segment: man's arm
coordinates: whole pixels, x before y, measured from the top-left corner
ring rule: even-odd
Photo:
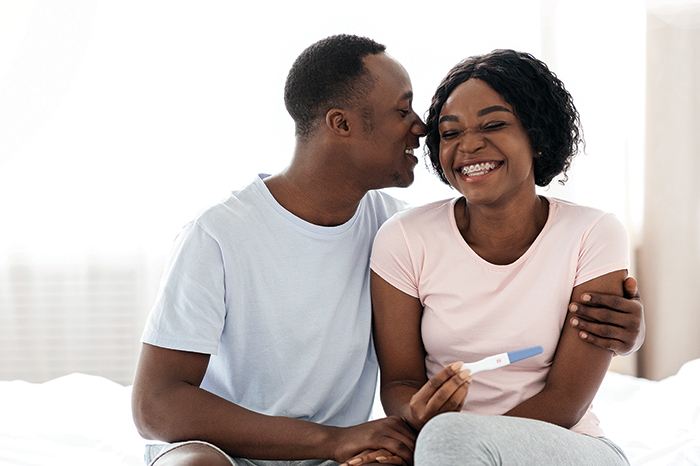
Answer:
[[[276,460],[331,459],[342,462],[368,449],[376,450],[385,449],[398,455],[407,462],[411,462],[414,435],[397,416],[345,428],[332,427],[292,418],[262,415],[234,404],[199,387],[207,369],[210,355],[179,351],[143,344],[135,379],[132,397],[132,412],[137,429],[142,436],[169,442],[198,439],[215,444],[232,456],[239,457]]]
[[[589,292],[578,296],[579,300],[572,303],[568,309],[575,315],[569,319],[569,324],[578,329],[580,338],[596,346],[610,350],[621,356],[632,354],[640,348],[645,338],[645,325],[642,301],[634,278],[628,277],[624,283],[624,297],[614,295]]]

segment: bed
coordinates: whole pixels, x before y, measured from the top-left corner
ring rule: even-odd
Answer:
[[[118,384],[105,378],[76,373],[39,384],[17,381],[0,381],[0,465],[54,466],[59,465],[142,465],[142,452],[146,441],[139,436],[131,420],[130,409],[131,387]],[[652,381],[609,372],[594,402],[594,407],[608,436],[619,444],[627,453],[632,465],[700,465],[700,359],[687,362],[676,375],[660,381]],[[375,416],[382,410],[376,408]]]

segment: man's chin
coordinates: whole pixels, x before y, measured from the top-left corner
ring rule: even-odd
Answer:
[[[412,185],[415,177],[413,171],[411,171],[407,174],[402,176],[397,173],[395,174],[394,179],[395,183],[392,187],[402,188],[406,188]]]

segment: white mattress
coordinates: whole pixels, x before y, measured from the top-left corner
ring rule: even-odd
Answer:
[[[73,374],[41,384],[32,384],[21,381],[0,381],[0,465],[25,465],[48,466],[65,465],[142,465],[143,446],[148,442],[139,436],[131,420],[130,407],[131,387],[119,385],[104,378],[79,374]],[[607,435],[624,449],[633,465],[700,465],[700,359],[687,363],[676,375],[658,382],[611,373],[607,374],[593,407]]]

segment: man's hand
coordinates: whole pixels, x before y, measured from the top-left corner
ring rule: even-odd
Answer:
[[[624,283],[624,298],[612,295],[593,293],[586,293],[581,296],[581,302],[574,302],[568,308],[577,315],[570,320],[571,325],[580,330],[579,336],[586,341],[597,346],[613,351],[617,355],[623,356],[631,354],[640,348],[645,338],[645,324],[643,310],[643,304],[634,278],[628,277]]]
[[[400,465],[413,464],[411,463],[406,463],[400,456],[394,455],[392,453],[382,449],[377,451],[367,450],[342,464],[339,466],[357,466],[377,464],[389,464]]]
[[[355,426],[337,429],[337,435],[334,439],[334,444],[337,445],[333,459],[341,463],[351,464],[352,466],[377,462],[383,462],[387,464],[412,464],[415,439],[415,434],[403,420],[397,416],[388,416],[388,417],[372,421]]]

